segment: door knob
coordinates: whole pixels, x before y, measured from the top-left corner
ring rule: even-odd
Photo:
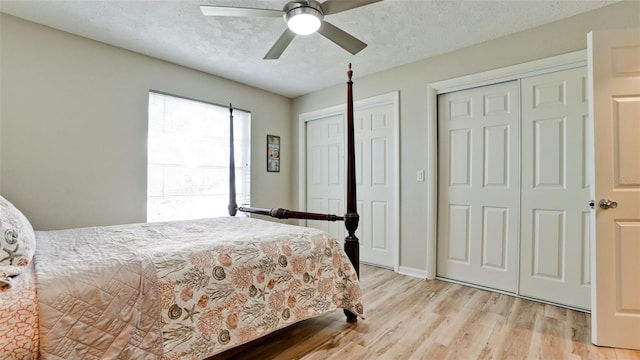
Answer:
[[[599,202],[599,207],[603,209],[616,208],[618,204],[617,203],[617,202],[606,199],[601,199]]]

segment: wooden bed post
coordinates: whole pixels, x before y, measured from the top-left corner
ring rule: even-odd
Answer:
[[[351,261],[359,278],[359,241],[355,234],[357,228],[359,223],[359,216],[357,212],[356,181],[355,156],[354,129],[353,101],[352,88],[353,83],[352,76],[351,64],[349,64],[347,88],[347,168],[346,172],[347,194],[346,203],[347,201],[347,208],[344,217],[344,221],[348,234],[345,240],[344,248],[347,255]],[[353,322],[357,321],[357,316],[349,311],[344,310],[348,322]]]
[[[236,201],[235,166],[234,141],[234,137],[233,110],[231,102],[229,105],[230,119],[230,148],[229,171],[229,197],[228,212],[230,216],[235,216],[237,212],[238,207]]]
[[[344,221],[348,235],[345,239],[344,249],[356,272],[359,278],[359,241],[355,234],[359,223],[359,216],[357,212],[356,179],[354,125],[352,84],[353,86],[351,65],[349,63],[347,89],[347,157],[346,180],[347,195],[346,202],[346,212],[344,217],[328,214],[292,211],[286,209],[276,208],[268,209],[264,208],[242,207],[237,207],[235,200],[235,185],[233,141],[233,120],[231,104],[230,105],[231,136],[230,141],[231,150],[230,163],[230,190],[229,213],[233,217],[237,210],[244,212],[270,216],[281,219],[300,219],[334,221]],[[352,313],[348,310],[344,310],[348,322],[357,322],[357,315]]]
[[[354,128],[353,102],[352,87],[353,83],[352,76],[351,64],[349,64],[347,88],[347,160],[346,181],[347,185],[346,212],[344,218],[345,226],[349,234],[345,239],[345,251],[349,257],[356,271],[359,276],[359,239],[356,237],[355,232],[359,224],[359,216],[357,212],[356,180],[355,157]]]

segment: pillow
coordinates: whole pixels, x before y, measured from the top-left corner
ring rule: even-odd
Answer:
[[[35,234],[31,224],[23,214],[12,204],[0,195],[0,289],[11,286],[11,279],[16,276],[20,275],[25,267],[32,261],[35,250]]]

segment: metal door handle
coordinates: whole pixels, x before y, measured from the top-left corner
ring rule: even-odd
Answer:
[[[599,202],[599,204],[600,208],[604,209],[608,209],[610,208],[614,209],[618,206],[617,202],[606,199],[601,199]]]

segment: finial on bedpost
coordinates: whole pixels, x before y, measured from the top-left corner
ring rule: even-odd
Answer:
[[[347,74],[348,76],[348,82],[351,83],[352,83],[352,75],[353,73],[352,68],[352,64],[350,63],[349,62]]]
[[[228,212],[230,216],[235,216],[237,212],[236,194],[235,177],[235,161],[234,138],[233,109],[231,103],[229,103],[230,123],[230,139],[229,143],[230,147],[229,170],[229,197]]]

